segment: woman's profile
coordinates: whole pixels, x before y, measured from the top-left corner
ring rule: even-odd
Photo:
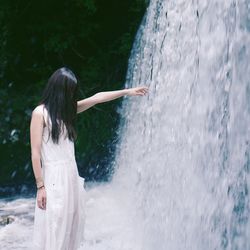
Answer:
[[[36,182],[37,189],[34,222],[33,241],[33,249],[40,250],[77,250],[84,239],[85,213],[85,208],[86,194],[82,179],[79,175],[75,159],[74,142],[77,136],[76,131],[76,119],[77,115],[97,104],[113,100],[123,96],[143,96],[148,92],[148,88],[144,86],[119,90],[100,92],[90,97],[78,101],[77,98],[78,85],[76,75],[69,69],[64,67],[55,71],[49,79],[41,100],[39,104],[33,109],[30,126],[31,157],[33,170]]]

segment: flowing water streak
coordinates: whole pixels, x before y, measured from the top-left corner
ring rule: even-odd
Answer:
[[[131,87],[141,85],[149,85],[149,96],[141,98],[126,98],[121,109],[122,120],[120,128],[121,138],[120,143],[117,147],[117,156],[114,163],[117,167],[112,185],[118,189],[131,205],[131,215],[134,219],[137,237],[141,240],[141,250],[216,249],[250,249],[250,224],[249,220],[250,206],[249,196],[250,178],[250,68],[249,64],[250,54],[250,0],[152,0],[137,35],[130,58],[126,86]]]

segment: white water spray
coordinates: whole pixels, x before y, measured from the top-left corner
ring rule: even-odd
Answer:
[[[250,55],[250,0],[202,0],[198,1],[174,0],[152,0],[136,38],[130,59],[126,87],[149,85],[149,97],[137,98],[129,98],[125,101],[121,110],[122,119],[120,132],[121,141],[118,147],[115,164],[118,168],[113,179],[113,186],[119,189],[123,197],[127,197],[132,209],[131,214],[135,222],[136,234],[140,241],[140,250],[176,250],[193,249],[197,250],[226,249],[250,249],[250,225],[249,221],[250,205],[249,197],[250,179]]]

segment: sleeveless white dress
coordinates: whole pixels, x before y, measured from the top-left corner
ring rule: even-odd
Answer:
[[[75,155],[74,142],[70,141],[66,136],[66,128],[64,124],[64,131],[59,138],[59,144],[54,144],[51,137],[48,138],[48,133],[51,126],[51,121],[49,117],[49,123],[47,124],[48,113],[44,105],[40,105],[35,108],[36,112],[40,112],[43,113],[46,124],[43,131],[41,150],[41,160],[44,183],[47,197],[46,210],[43,210],[38,207],[36,200],[34,219],[33,244],[33,250],[77,250],[83,241],[84,239],[85,215],[86,192],[84,188],[84,179],[79,175],[75,159]]]

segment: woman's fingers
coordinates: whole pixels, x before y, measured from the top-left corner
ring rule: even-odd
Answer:
[[[137,95],[143,96],[144,94],[145,93],[141,91],[137,93],[139,94]]]
[[[144,93],[140,90],[138,90],[137,92],[136,90],[136,95],[142,96],[143,94]]]
[[[43,208],[46,209],[46,196],[44,196],[42,202]]]
[[[37,200],[37,204],[40,209],[46,209],[46,194],[42,194],[40,195],[39,195]]]
[[[146,88],[142,88],[138,90],[138,94],[142,96],[143,95],[144,95],[148,92]]]
[[[39,208],[42,209],[42,199],[38,199],[37,202]]]
[[[146,87],[141,87],[140,91],[144,94],[146,94],[148,92],[148,88]]]

